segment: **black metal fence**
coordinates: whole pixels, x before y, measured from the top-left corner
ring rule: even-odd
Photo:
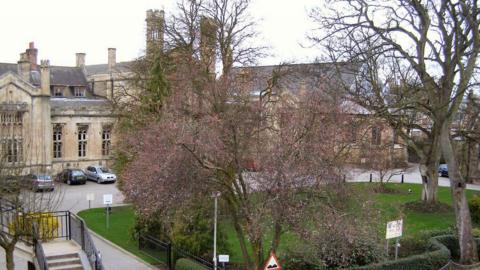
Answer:
[[[74,214],[70,214],[70,239],[78,243],[82,248],[82,249],[86,254],[89,261],[91,267],[95,270],[104,270],[104,268],[101,260],[101,256],[99,252],[96,248],[86,225],[84,221],[79,217]]]
[[[176,247],[170,243],[158,239],[150,235],[139,235],[138,238],[139,250],[144,254],[150,257],[159,263],[165,265],[170,270],[175,270],[175,264],[178,259],[185,258],[194,261],[198,263],[205,267],[205,269],[212,270],[213,268],[213,264],[212,259],[209,259],[194,255],[183,249]],[[225,269],[218,264],[217,269],[223,270]]]
[[[34,250],[40,270],[49,270],[45,254],[42,246],[41,241],[38,236],[38,225],[37,223],[33,223],[33,231],[34,235],[33,240]]]

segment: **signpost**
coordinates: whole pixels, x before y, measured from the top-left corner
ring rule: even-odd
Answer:
[[[106,205],[106,227],[108,230],[109,226],[109,218],[110,206],[113,202],[113,195],[111,194],[104,194],[103,197],[103,204]]]
[[[90,210],[91,206],[91,201],[94,201],[94,193],[88,193],[86,196],[86,198],[88,202],[88,207]]]
[[[274,252],[272,251],[269,258],[266,263],[264,269],[265,270],[281,270],[281,267],[276,256]]]
[[[395,260],[397,260],[398,256],[398,249],[400,246],[399,240],[402,235],[403,229],[403,220],[401,219],[399,220],[392,221],[387,223],[386,234],[387,246],[386,244],[387,257],[389,252],[388,248],[389,240],[390,239],[394,238],[396,239],[395,246]]]
[[[225,267],[225,264],[229,262],[229,255],[219,255],[218,257],[218,261],[223,264],[223,269],[227,269]]]

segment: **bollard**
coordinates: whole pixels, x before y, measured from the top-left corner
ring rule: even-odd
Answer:
[[[370,178],[369,182],[372,182],[372,173],[370,173]]]
[[[404,181],[404,174],[402,174],[401,177],[401,182],[403,185]]]

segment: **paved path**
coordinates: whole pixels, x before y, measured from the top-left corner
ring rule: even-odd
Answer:
[[[57,185],[57,192],[61,200],[57,208],[59,210],[68,210],[75,213],[88,208],[87,194],[92,193],[94,194],[94,199],[91,203],[91,208],[103,207],[103,194],[113,194],[113,206],[115,206],[123,204],[124,197],[118,189],[115,184],[96,184],[98,183],[88,181],[85,185],[74,185],[70,186],[62,184]],[[119,249],[115,246],[103,240],[97,236],[92,234],[93,241],[101,254],[104,266],[106,270],[146,270],[155,269],[141,261],[136,257],[126,252]],[[130,234],[128,228],[125,228],[125,234]]]
[[[370,172],[364,170],[356,169],[350,169],[346,176],[346,180],[349,182],[365,182],[369,181],[370,177]],[[404,173],[404,183],[412,183],[421,184],[422,182],[421,176],[417,164],[412,164]],[[439,177],[439,186],[446,187],[450,187],[450,182],[449,178],[443,177]],[[401,173],[392,177],[389,182],[401,183]],[[476,190],[480,190],[480,185],[476,184],[467,184],[467,189]],[[372,171],[373,175],[373,181],[379,181],[378,173]]]

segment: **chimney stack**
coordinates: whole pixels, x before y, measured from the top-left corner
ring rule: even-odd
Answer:
[[[108,69],[111,73],[115,67],[116,63],[116,48],[108,48]]]
[[[42,95],[49,96],[50,96],[50,65],[49,60],[43,60],[42,59],[40,68],[41,84],[41,91]]]
[[[84,53],[76,53],[76,67],[85,68],[85,60],[86,54]]]
[[[17,72],[25,81],[29,82],[30,80],[30,63],[28,58],[27,53],[21,53],[20,55],[20,59],[17,63]]]
[[[35,47],[35,46],[33,41],[29,43],[29,47],[26,51],[27,56],[30,63],[30,70],[36,70],[37,68],[37,61],[38,51]]]

